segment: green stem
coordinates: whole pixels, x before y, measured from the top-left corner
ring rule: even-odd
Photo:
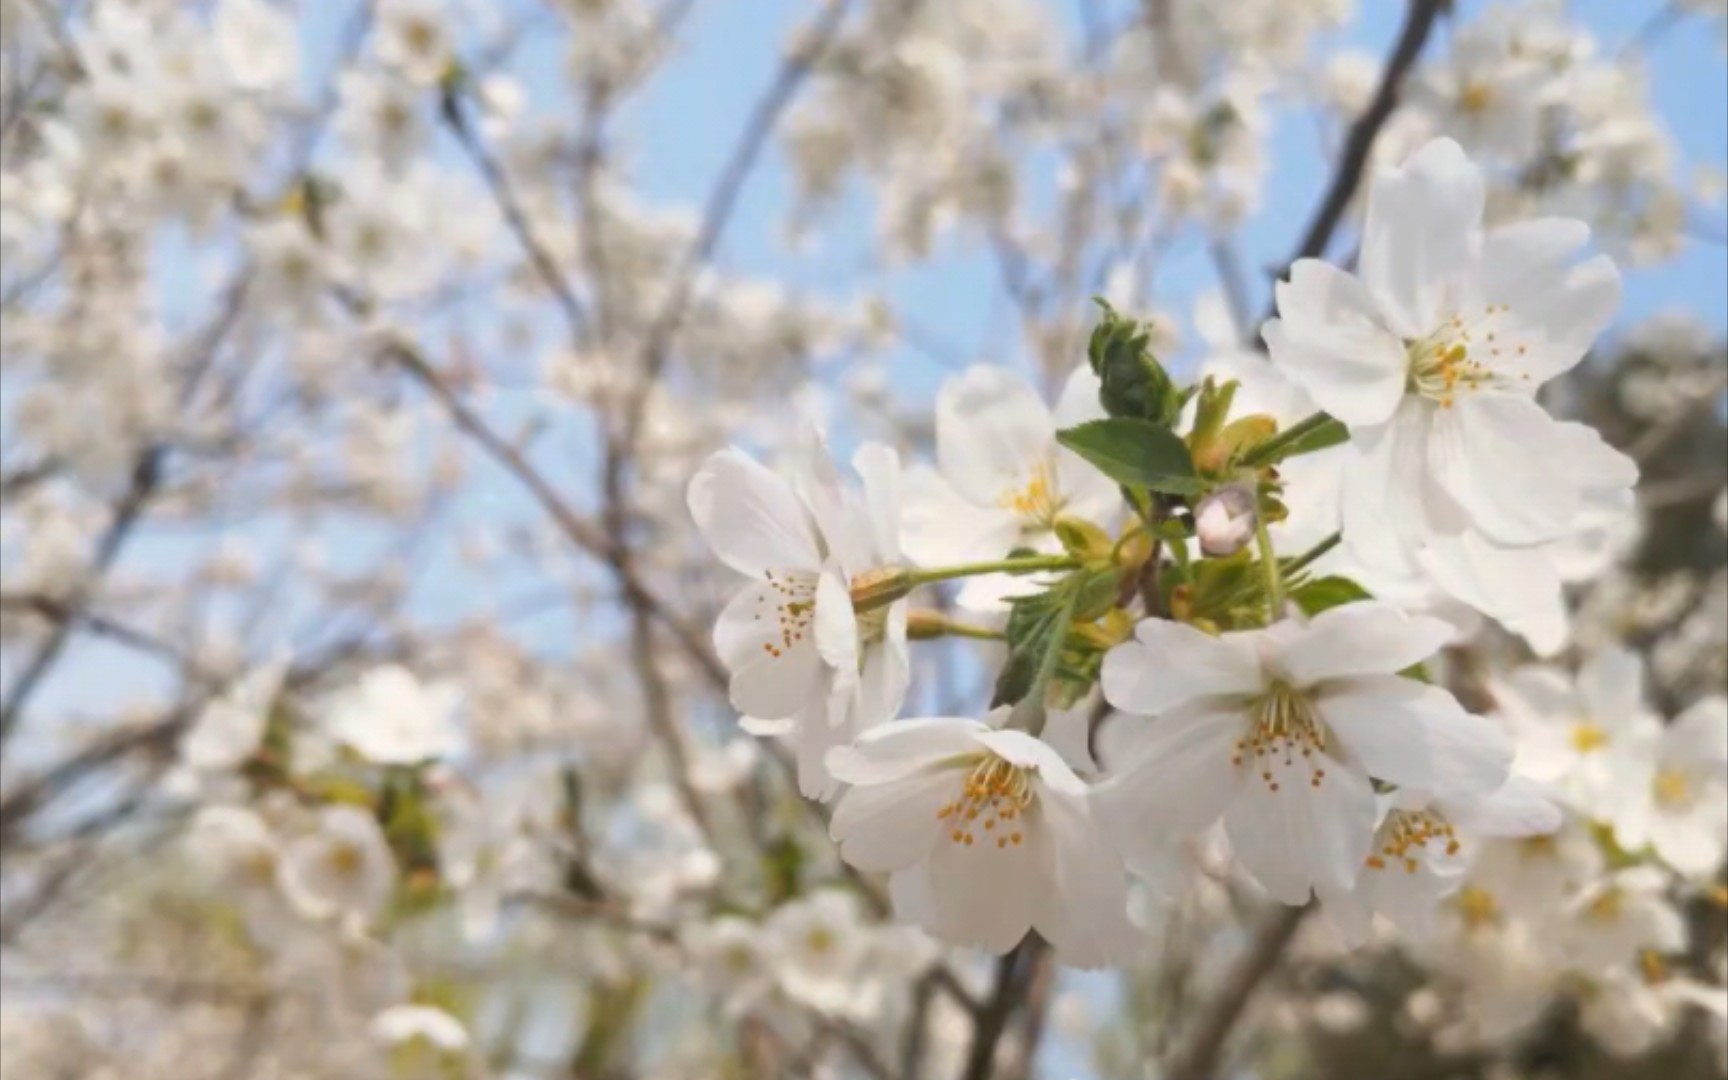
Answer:
[[[1279,432],[1271,438],[1250,448],[1239,461],[1241,465],[1250,468],[1276,463],[1284,458],[1291,447],[1313,436],[1318,432],[1330,426],[1341,426],[1338,421],[1325,412],[1318,412]]]
[[[1042,556],[1029,556],[930,568],[914,568],[909,571],[909,580],[914,586],[965,577],[996,573],[1019,573],[1046,570],[1073,570],[1083,565],[1079,559],[1068,555],[1046,555]]]
[[[1341,541],[1341,533],[1335,532],[1299,556],[1285,563],[1283,570],[1286,576],[1292,576],[1316,562],[1322,557],[1338,546]]]
[[[908,637],[913,640],[927,640],[942,637],[954,637],[995,641],[1006,640],[1006,634],[1000,630],[951,620],[939,611],[915,610],[908,614]]]
[[[1269,622],[1275,622],[1282,617],[1285,607],[1284,577],[1273,549],[1272,542],[1265,521],[1261,519],[1257,521],[1255,533],[1260,565],[1264,574],[1268,605]]]

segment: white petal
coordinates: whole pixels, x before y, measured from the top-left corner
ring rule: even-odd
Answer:
[[[834,777],[847,784],[879,784],[899,779],[952,758],[982,755],[984,749],[979,737],[990,729],[977,721],[964,718],[922,718],[888,722],[861,733],[850,747],[839,747],[828,756],[828,769]]]
[[[1047,823],[1054,861],[1053,886],[1045,895],[1052,903],[1035,917],[1036,928],[1055,948],[1059,962],[1078,967],[1124,966],[1131,960],[1140,935],[1127,917],[1127,888],[1122,863],[1092,821],[1081,796],[1047,793],[1040,795],[1040,806]]]
[[[1452,408],[1440,410],[1434,422],[1428,450],[1429,463],[1438,484],[1469,513],[1471,522],[1489,538],[1510,545],[1537,544],[1567,535],[1583,506],[1577,462],[1566,455],[1570,441],[1561,431],[1561,424],[1532,400],[1504,394],[1463,393]]]
[[[901,531],[902,498],[901,491],[901,467],[898,454],[891,447],[873,442],[862,445],[853,457],[853,466],[861,478],[864,501],[876,557],[884,565],[896,563],[902,558]]]
[[[821,562],[814,529],[803,504],[784,480],[737,449],[728,449],[711,455],[691,481],[686,497],[693,519],[718,557],[731,568],[758,578],[766,571],[815,570]]]
[[[1372,299],[1354,277],[1316,260],[1301,260],[1293,266],[1290,280],[1275,286],[1280,319],[1268,320],[1262,332],[1275,367],[1309,394],[1320,407],[1349,425],[1376,425],[1389,419],[1404,394],[1409,361],[1401,339],[1380,324]]]
[[[1697,701],[1676,718],[1664,737],[1664,752],[1670,759],[1696,766],[1715,769],[1719,774],[1724,765],[1728,765],[1728,697],[1713,695]]]
[[[859,641],[856,617],[846,582],[833,569],[822,573],[817,585],[813,623],[813,635],[817,650],[825,663],[840,674],[840,685],[849,687],[856,678],[859,670]]]
[[[781,593],[769,585],[749,585],[733,598],[717,620],[714,637],[717,652],[731,672],[730,695],[733,706],[746,715],[772,720],[789,716],[825,692],[820,683],[825,667],[810,633],[788,629],[781,621]]]
[[[1576,365],[1611,320],[1620,303],[1621,279],[1611,259],[1601,255],[1575,267],[1572,263],[1589,238],[1589,227],[1576,219],[1549,218],[1524,221],[1490,230],[1484,237],[1480,257],[1480,299],[1484,305],[1504,305],[1502,313],[1484,320],[1483,331],[1492,328],[1502,349],[1493,367],[1527,377],[1531,390]]]
[[[1648,716],[1644,703],[1645,676],[1643,662],[1636,654],[1622,647],[1612,645],[1592,657],[1578,672],[1577,691],[1581,705],[1594,722],[1616,733],[1630,735],[1654,733],[1655,724]]]
[[[1101,384],[1099,377],[1092,370],[1089,363],[1082,363],[1075,368],[1065,382],[1053,413],[1053,423],[1058,430],[1064,429],[1107,416],[1100,401]]]
[[[1054,441],[1054,427],[1048,408],[1024,378],[1006,369],[978,365],[945,382],[936,400],[937,456],[944,476],[966,498],[979,505],[994,506],[1005,496],[1024,488],[1047,458]]]
[[[938,816],[941,809],[961,794],[965,774],[952,769],[911,775],[898,781],[848,789],[836,803],[829,827],[831,837],[839,846],[841,857],[852,866],[867,872],[890,871],[908,867],[928,857],[940,837],[945,840],[946,826]]]
[[[1322,784],[1312,787],[1308,762],[1300,759],[1287,767],[1279,757],[1269,761],[1279,791],[1256,779],[1246,783],[1225,814],[1226,835],[1241,864],[1275,899],[1287,904],[1305,904],[1316,883],[1340,891],[1352,886],[1370,848],[1377,819],[1373,789],[1362,775],[1330,758],[1323,759],[1326,776]]]
[[[1497,838],[1515,838],[1548,835],[1558,831],[1563,821],[1562,812],[1547,788],[1515,773],[1498,789],[1485,797],[1460,800],[1443,800],[1440,805],[1442,812],[1455,824],[1475,835]]]
[[[1513,755],[1510,742],[1497,724],[1466,712],[1448,691],[1396,675],[1362,676],[1329,686],[1315,703],[1331,730],[1370,776],[1386,781],[1446,796],[1492,792],[1505,781]]]
[[[1417,554],[1418,561],[1431,580],[1455,598],[1497,620],[1526,639],[1539,655],[1551,655],[1565,644],[1568,622],[1560,580],[1549,556],[1540,548],[1509,548],[1496,545],[1473,531],[1459,537],[1434,540]]]
[[[1192,835],[1218,819],[1241,784],[1241,772],[1233,763],[1236,742],[1245,729],[1246,718],[1241,712],[1208,710],[1203,703],[1149,721],[1130,716],[1113,719],[1110,723],[1135,731],[1106,779],[1092,788],[1091,799],[1101,828],[1138,874],[1158,864],[1171,841]]]
[[[995,504],[979,505],[964,497],[932,468],[920,464],[909,469],[904,478],[904,497],[902,508],[904,553],[918,566],[939,566],[1002,557],[1013,548],[1020,534],[1020,522],[1015,512]]]
[[[1086,787],[1056,749],[1041,739],[1018,730],[989,730],[979,736],[979,741],[995,754],[1011,764],[1036,770],[1043,785],[1071,795],[1083,795]]]
[[[1101,681],[1106,699],[1118,709],[1143,715],[1155,715],[1200,697],[1251,693],[1261,688],[1262,680],[1258,660],[1249,641],[1241,635],[1211,636],[1188,625],[1156,618],[1143,620],[1136,628],[1136,639],[1117,646],[1107,654],[1102,666]]]
[[[1393,674],[1430,658],[1453,637],[1452,627],[1441,620],[1407,614],[1387,604],[1373,600],[1337,606],[1321,613],[1279,648],[1272,662],[1293,686],[1311,687],[1325,680],[1360,675]]]
[[[1049,836],[1036,808],[1022,819],[1023,843],[999,848],[981,835],[974,845],[955,843],[946,836],[939,840],[930,861],[929,882],[934,922],[926,928],[948,943],[983,948],[1001,955],[1019,943],[1031,927],[1035,913],[1049,907],[1048,891],[1054,888]]]
[[[1448,317],[1480,231],[1485,195],[1483,174],[1451,139],[1435,139],[1420,149],[1401,169],[1383,169],[1375,176],[1370,191],[1359,262],[1361,277],[1396,333],[1409,339],[1425,337]]]
[[[898,601],[889,608],[883,640],[865,648],[863,669],[859,676],[855,705],[854,722],[858,731],[863,731],[895,718],[905,698],[910,682],[909,658],[906,633],[907,623],[906,600]]]

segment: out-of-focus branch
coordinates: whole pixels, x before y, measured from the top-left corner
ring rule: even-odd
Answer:
[[[674,785],[685,808],[699,828],[712,840],[712,826],[704,805],[689,776],[689,763],[664,684],[653,664],[651,626],[655,622],[669,629],[678,643],[715,685],[726,685],[724,669],[705,641],[685,623],[637,576],[623,536],[618,531],[606,532],[580,516],[519,450],[501,437],[465,402],[411,346],[398,340],[386,344],[384,353],[420,382],[445,408],[453,422],[525,486],[562,531],[579,548],[604,562],[614,573],[632,614],[631,646],[642,670],[648,718],[669,757]]]
[[[1014,949],[998,960],[992,992],[974,1015],[973,1032],[962,1080],[988,1080],[995,1075],[998,1050],[1001,1039],[1014,1015],[1026,1001],[1041,967],[1050,963],[1050,948],[1041,938],[1029,936]]]
[[[97,544],[97,553],[91,567],[66,605],[67,611],[77,611],[85,606],[123,547],[147,504],[161,483],[162,465],[165,449],[160,445],[151,445],[135,459],[127,489],[116,505],[112,521]],[[46,640],[18,675],[0,707],[0,747],[9,740],[31,696],[54,665],[69,643],[78,619],[66,617],[55,622]]]
[[[1397,106],[1403,85],[1424,48],[1441,13],[1447,8],[1447,0],[1409,0],[1405,21],[1368,107],[1352,124],[1338,158],[1330,184],[1291,261],[1322,256],[1358,190],[1376,138]],[[1288,274],[1289,263],[1277,276]]]
[[[1163,1074],[1166,1080],[1211,1080],[1229,1036],[1244,1013],[1253,995],[1277,967],[1313,905],[1301,907],[1283,907],[1268,918],[1256,933],[1247,950],[1207,1004],[1189,1039],[1179,1050]]]
[[[624,445],[634,445],[650,392],[669,358],[671,340],[686,313],[697,274],[708,263],[731,217],[742,189],[782,117],[835,37],[851,6],[851,0],[831,0],[784,58],[774,80],[754,107],[706,203],[699,231],[674,271],[666,298],[648,329],[642,349],[641,379],[627,405],[621,440]]]
[[[564,534],[577,547],[610,565],[615,561],[615,544],[593,523],[582,517],[524,456],[490,427],[413,348],[399,340],[385,345],[385,353],[426,388],[445,409],[458,428],[468,435],[525,487]],[[725,686],[727,676],[722,665],[700,633],[678,618],[665,602],[632,573],[619,585],[628,604],[644,607],[655,621],[666,629],[712,684]]]
[[[527,254],[538,275],[556,300],[569,326],[573,339],[580,341],[586,336],[588,320],[585,307],[557,262],[535,233],[524,212],[508,175],[464,115],[458,93],[452,88],[446,88],[441,98],[441,112],[449,128],[477,168],[500,209],[509,228]]]
[[[115,504],[108,527],[97,543],[95,557],[66,602],[69,611],[82,610],[97,592],[162,482],[167,445],[161,442],[154,442],[140,449],[134,458],[126,490]],[[0,706],[0,750],[10,738],[30,698],[66,648],[78,619],[66,618],[56,622],[42,646],[19,673]],[[193,348],[178,395],[179,405],[189,404],[243,308],[250,276],[243,272],[232,281],[219,312]]]

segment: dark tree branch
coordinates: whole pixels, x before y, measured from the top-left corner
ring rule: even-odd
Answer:
[[[1339,155],[1330,184],[1294,255],[1277,277],[1284,277],[1293,263],[1301,259],[1322,257],[1360,186],[1375,141],[1398,104],[1403,85],[1424,48],[1441,13],[1447,8],[1447,0],[1409,0],[1405,21],[1367,109],[1353,123]]]

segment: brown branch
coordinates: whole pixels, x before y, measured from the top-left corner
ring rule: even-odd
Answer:
[[[1212,1080],[1225,1043],[1256,991],[1277,967],[1312,906],[1283,907],[1266,920],[1257,932],[1246,953],[1229,973],[1209,1003],[1190,1037],[1163,1073],[1165,1080]]]
[[[1403,85],[1424,48],[1441,13],[1448,7],[1448,0],[1409,0],[1405,21],[1367,109],[1353,123],[1339,155],[1330,184],[1296,252],[1277,277],[1286,277],[1293,262],[1323,255],[1361,183],[1375,141],[1398,104]]]
[[[1039,937],[1030,934],[1025,940],[998,960],[993,990],[974,1015],[974,1027],[962,1080],[990,1080],[995,1074],[998,1047],[1010,1021],[1025,1002],[1041,967],[1050,962],[1048,945]]]

